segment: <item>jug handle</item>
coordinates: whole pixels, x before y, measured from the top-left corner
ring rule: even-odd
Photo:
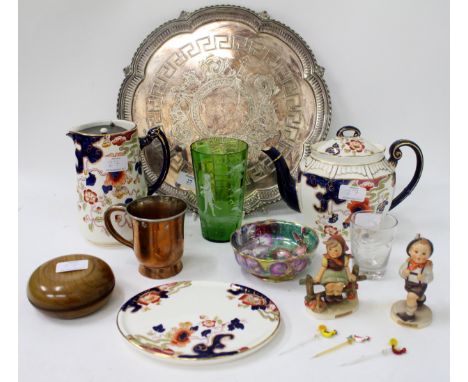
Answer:
[[[413,190],[416,186],[421,176],[423,168],[424,161],[423,154],[419,146],[415,142],[408,140],[402,139],[394,142],[389,148],[390,154],[388,161],[393,167],[396,167],[398,162],[402,156],[401,147],[407,146],[411,148],[414,152],[416,157],[416,168],[413,176],[411,180],[405,188],[395,197],[394,197],[390,207],[390,211],[403,201],[406,197],[410,195]]]
[[[133,242],[127,240],[116,231],[113,225],[111,218],[114,212],[121,212],[126,213],[126,204],[117,204],[108,208],[105,212],[104,216],[104,220],[105,226],[110,235],[114,237],[118,241],[123,244],[133,249],[134,247]]]
[[[143,149],[154,141],[154,139],[158,139],[162,145],[163,151],[163,163],[162,167],[161,172],[158,177],[154,183],[148,186],[148,195],[152,195],[161,186],[165,179],[167,175],[169,170],[170,160],[170,150],[169,143],[166,136],[159,125],[148,130],[147,135],[144,137],[139,139],[140,147],[142,151],[141,155],[143,156]]]

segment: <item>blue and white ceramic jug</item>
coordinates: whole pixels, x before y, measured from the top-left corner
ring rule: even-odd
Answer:
[[[156,127],[149,130],[146,138],[139,138],[136,126],[133,122],[117,120],[85,124],[71,130],[67,135],[73,139],[75,146],[77,182],[76,189],[78,196],[78,207],[81,231],[88,240],[98,244],[116,244],[115,239],[107,232],[104,222],[104,214],[107,208],[118,203],[128,203],[134,199],[154,193],[163,182],[168,172],[170,157],[168,141],[160,128]],[[143,148],[152,143],[154,139],[160,140],[162,150],[162,162],[159,166],[161,170],[159,175],[153,184],[147,186],[142,169],[142,163],[145,159],[142,154]],[[120,226],[123,236],[131,236],[131,221],[124,215],[114,214],[116,226]]]

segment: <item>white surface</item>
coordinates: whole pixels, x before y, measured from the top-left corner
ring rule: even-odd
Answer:
[[[240,271],[228,244],[214,244],[201,239],[198,221],[187,215],[184,269],[179,275],[169,280],[213,280],[245,284],[265,293],[277,303],[284,319],[279,335],[269,346],[244,359],[218,366],[195,368],[167,365],[144,357],[122,340],[115,325],[116,311],[129,296],[158,283],[137,274],[137,261],[126,247],[102,248],[87,242],[79,233],[76,216],[73,142],[64,135],[71,128],[82,123],[115,117],[117,94],[123,77],[122,68],[128,65],[137,46],[158,25],[177,16],[181,10],[193,10],[217,1],[68,1],[45,1],[21,0],[20,5],[19,152],[20,156],[19,335],[20,380],[27,381],[169,380],[174,381],[249,381],[258,378],[297,380],[397,380],[428,381],[447,380],[449,367],[449,233],[448,158],[449,121],[448,2],[432,0],[279,1],[235,2],[258,11],[264,10],[298,32],[310,45],[320,65],[326,68],[325,79],[330,89],[333,111],[330,136],[342,125],[354,124],[362,130],[364,138],[389,146],[395,139],[408,138],[418,142],[425,155],[425,167],[422,179],[413,194],[393,211],[400,222],[386,277],[378,282],[363,282],[359,290],[361,303],[359,311],[351,316],[325,323],[341,333],[335,339],[316,342],[286,355],[277,355],[312,334],[319,323],[303,309],[304,288],[295,281],[277,284],[262,282]],[[88,253],[98,256],[110,264],[116,276],[117,286],[108,305],[94,315],[71,321],[52,319],[41,314],[28,303],[25,292],[28,277],[38,265],[51,258],[69,253]],[[405,295],[397,270],[405,258],[405,245],[419,232],[434,241],[434,281],[428,288],[428,303],[435,315],[431,327],[418,331],[398,327],[389,317],[391,304]],[[393,335],[410,352],[402,357],[388,356],[348,368],[331,367],[382,349]],[[323,358],[311,360],[312,355],[352,333],[372,336],[371,343],[350,347]],[[278,204],[245,220],[250,221],[268,216],[306,223],[306,219]],[[411,153],[405,150],[397,172],[397,191],[407,182],[413,171],[414,160]]]

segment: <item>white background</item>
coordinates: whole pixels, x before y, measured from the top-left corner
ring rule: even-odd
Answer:
[[[128,248],[105,249],[88,244],[78,233],[74,190],[75,182],[73,145],[65,135],[69,128],[82,123],[114,117],[118,90],[123,77],[122,68],[128,65],[138,45],[158,25],[179,15],[181,10],[192,10],[217,2],[202,1],[26,1],[20,3],[19,36],[19,149],[20,158],[19,237],[19,290],[20,376],[22,381],[83,381],[169,378],[173,380],[251,380],[255,378],[283,379],[290,378],[369,380],[376,377],[382,380],[447,380],[449,361],[449,199],[448,191],[449,107],[449,18],[448,1],[411,0],[375,1],[279,1],[235,2],[258,11],[264,10],[299,33],[311,47],[319,64],[325,68],[325,79],[330,89],[333,110],[330,136],[343,124],[355,124],[367,139],[388,145],[396,139],[408,138],[418,142],[425,155],[425,172],[415,192],[394,211],[400,222],[387,277],[382,282],[362,282],[360,291],[361,309],[352,316],[327,323],[344,335],[353,333],[373,336],[371,343],[350,348],[318,360],[310,360],[311,355],[331,343],[312,343],[300,351],[279,357],[278,353],[312,334],[319,322],[308,315],[302,305],[304,290],[296,282],[265,284],[241,272],[235,262],[229,244],[215,244],[204,241],[200,235],[198,222],[190,215],[186,218],[186,246],[183,271],[173,280],[194,279],[220,280],[247,284],[264,292],[277,302],[282,312],[283,326],[279,335],[268,347],[245,359],[217,367],[179,368],[148,359],[135,351],[120,338],[114,322],[117,310],[125,299],[156,283],[137,274],[136,261]],[[110,303],[96,314],[75,321],[61,321],[45,317],[28,304],[24,291],[29,275],[41,262],[66,253],[88,253],[103,258],[113,269],[118,283]],[[397,267],[405,258],[404,246],[418,231],[434,241],[435,280],[428,288],[428,302],[434,313],[434,324],[421,331],[399,328],[388,317],[392,302],[404,296],[403,282],[396,274]],[[392,335],[408,348],[409,354],[402,357],[387,357],[350,368],[331,368],[338,364],[381,349]],[[307,218],[288,211],[281,203],[246,220],[254,220],[265,216],[282,218],[307,223]],[[413,170],[414,160],[406,150],[398,168],[397,190],[407,182]]]

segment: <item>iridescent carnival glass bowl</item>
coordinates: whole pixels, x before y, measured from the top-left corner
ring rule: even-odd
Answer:
[[[231,241],[237,263],[247,272],[261,279],[278,282],[293,279],[309,265],[311,257],[319,242],[318,236],[313,229],[296,223],[278,220],[266,220],[245,224],[232,234]]]

